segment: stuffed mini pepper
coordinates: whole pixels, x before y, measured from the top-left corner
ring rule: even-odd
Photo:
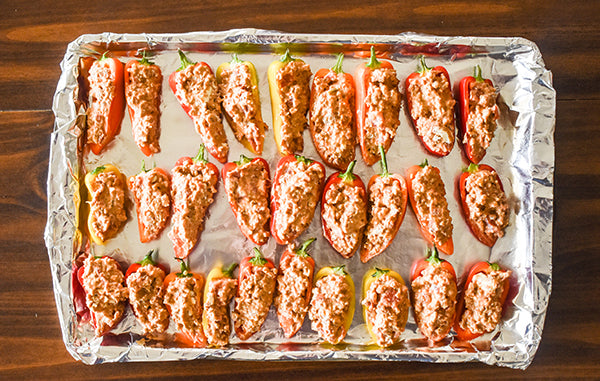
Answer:
[[[231,332],[231,327],[229,305],[237,291],[237,281],[233,276],[233,272],[237,266],[237,262],[226,268],[220,265],[213,268],[209,273],[207,277],[204,293],[204,308],[202,316],[202,323],[207,342],[209,346],[218,347],[228,345]]]

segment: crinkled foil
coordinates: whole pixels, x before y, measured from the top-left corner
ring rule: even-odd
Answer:
[[[52,271],[55,296],[65,344],[72,356],[87,364],[118,361],[144,361],[219,358],[254,360],[299,360],[332,359],[449,362],[477,361],[524,369],[530,364],[540,342],[551,286],[555,97],[550,70],[546,70],[538,48],[533,42],[520,38],[443,37],[405,33],[393,36],[292,34],[252,29],[218,32],[202,32],[183,34],[137,35],[108,33],[82,36],[69,45],[61,65],[62,72],[54,99],[55,127],[51,139],[48,185],[48,219],[45,236]],[[426,159],[441,169],[454,226],[455,254],[446,258],[455,266],[461,283],[471,265],[480,260],[494,261],[511,270],[512,302],[498,328],[462,348],[454,344],[453,335],[431,348],[419,332],[411,312],[401,345],[384,350],[372,345],[365,327],[360,306],[362,276],[373,266],[393,268],[408,280],[411,263],[424,256],[427,245],[421,236],[413,213],[410,209],[394,242],[384,253],[363,265],[357,255],[348,260],[338,256],[322,236],[318,214],[309,229],[297,242],[313,236],[318,238],[311,251],[318,267],[345,264],[357,287],[357,308],[352,325],[343,345],[331,346],[322,345],[307,319],[298,334],[290,340],[284,339],[273,308],[260,332],[243,344],[234,336],[226,349],[178,348],[160,341],[145,340],[129,306],[125,317],[107,338],[95,338],[89,324],[78,322],[70,294],[72,261],[86,240],[78,231],[79,179],[84,172],[106,162],[115,164],[128,176],[138,173],[143,156],[133,141],[129,117],[125,115],[120,134],[104,154],[83,156],[77,144],[85,121],[85,108],[78,100],[77,63],[82,56],[98,56],[108,49],[125,63],[140,49],[150,49],[163,74],[161,153],[147,160],[169,171],[180,156],[194,156],[201,141],[191,121],[178,104],[167,83],[168,75],[179,67],[176,49],[181,47],[193,61],[207,61],[213,69],[230,59],[232,52],[254,63],[259,74],[263,119],[272,127],[266,69],[286,48],[309,63],[313,72],[333,65],[338,52],[345,52],[344,71],[353,73],[358,64],[366,59],[371,44],[376,44],[396,68],[404,92],[404,79],[417,68],[418,54],[425,54],[429,66],[443,65],[447,68],[455,89],[462,77],[470,75],[477,63],[499,91],[500,116],[497,133],[483,162],[498,170],[511,204],[510,224],[504,237],[491,249],[478,242],[470,232],[460,212],[456,182],[467,162],[458,143],[448,157],[438,158],[426,154],[409,121],[405,105],[401,113],[401,125],[388,155],[389,171],[403,173],[409,167]],[[239,232],[220,182],[215,203],[211,206],[201,241],[190,257],[191,270],[206,274],[216,264],[237,261],[249,254],[253,245]],[[158,241],[145,244],[139,242],[135,212],[131,207],[128,223],[120,235],[103,246],[91,246],[95,255],[109,254],[128,264],[140,260],[149,249],[160,248],[160,261],[176,269],[171,243],[165,231]],[[272,174],[279,158],[271,129],[266,134],[264,156],[271,165]],[[366,168],[357,148],[357,172],[365,182],[380,170],[378,164]],[[235,139],[230,128],[226,126],[230,149],[229,160],[236,160],[240,153],[249,154]],[[271,239],[262,249],[265,255],[277,262],[284,249]],[[309,132],[305,131],[305,156],[318,159]]]

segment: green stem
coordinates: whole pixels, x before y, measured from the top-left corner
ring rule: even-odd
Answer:
[[[143,50],[142,53],[142,59],[137,61],[143,65],[154,65],[154,62],[149,61],[148,58],[147,54],[147,50]]]
[[[345,265],[339,265],[341,266],[332,267],[332,271],[336,274],[338,275],[345,276],[347,275],[347,272],[345,270]]]
[[[199,152],[198,153],[193,159],[194,162],[199,163],[197,162],[204,163],[208,163],[206,149],[204,145],[205,144],[200,144]]]
[[[158,251],[156,249],[152,249],[154,250],[149,251],[143,259],[139,262],[140,266],[152,265],[156,265],[156,263],[153,259],[154,254]]]
[[[371,46],[371,54],[369,62],[365,65],[368,67],[373,70],[377,69],[381,66],[381,62],[377,60],[375,52],[375,47],[373,46]]]
[[[178,71],[183,70],[190,66],[194,65],[195,63],[189,60],[186,55],[185,55],[181,49],[178,49],[178,54],[180,59],[181,65],[177,70]]]
[[[480,66],[478,65],[476,65],[474,69],[474,77],[477,82],[483,82],[484,80],[484,78],[482,76],[482,70]]]
[[[376,267],[375,270],[376,270],[371,276],[375,278],[378,278],[384,275],[390,271],[391,270],[385,269],[381,269]]]
[[[307,240],[301,245],[301,247],[294,253],[299,256],[304,258],[309,256],[308,252],[307,251],[308,247],[315,241],[316,241],[316,238],[311,238]]]
[[[229,278],[233,278],[233,272],[238,265],[237,263],[232,263],[231,265],[226,268],[222,268],[222,272],[224,276]]]
[[[295,159],[299,162],[300,162],[306,165],[309,165],[313,163],[313,160],[300,155],[295,155]]]
[[[243,62],[242,59],[241,61],[237,55],[237,53],[233,53],[232,57],[232,61],[231,59],[230,64],[239,64]]]
[[[192,273],[190,271],[189,265],[181,258],[174,258],[177,260],[181,262],[181,272],[177,273],[177,277],[184,278],[193,276],[192,275]]]
[[[389,173],[387,163],[387,159],[385,153],[385,151],[383,145],[379,145],[379,151],[381,159],[380,161],[382,169],[381,177],[385,177],[389,176]]]
[[[473,173],[477,171],[478,171],[479,167],[477,164],[471,163],[470,163],[468,167],[462,172],[466,172]]]
[[[295,60],[294,59],[290,54],[289,49],[289,48],[287,48],[285,54],[281,57],[280,61],[283,63],[287,63]]]
[[[253,160],[249,158],[242,154],[241,153],[240,158],[238,161],[235,161],[236,165],[241,166],[239,165],[244,165],[252,161]]]
[[[108,58],[107,53],[108,55],[108,51],[105,51],[102,55],[98,60],[99,61],[100,61],[104,60]]]
[[[343,53],[339,53],[337,56],[336,64],[333,66],[331,70],[337,74],[339,74],[343,73],[343,69],[342,67],[344,56],[344,54]]]
[[[92,175],[96,175],[104,171],[107,168],[104,166],[99,166],[95,168],[91,173]]]
[[[434,246],[433,250],[427,250],[430,252],[429,257],[425,260],[428,262],[432,265],[436,266],[440,265],[442,261],[441,260],[439,257],[439,255],[438,250],[436,246]]]
[[[250,264],[251,263],[256,266],[264,266],[267,262],[267,261],[262,254],[259,248],[255,247],[254,249],[253,247],[253,256],[250,260]]]
[[[423,168],[427,167],[429,164],[427,159],[425,159],[419,166]]]
[[[422,54],[420,57],[420,63],[421,67],[416,71],[419,73],[423,73],[431,70],[432,68],[427,66],[425,60],[425,58]]]
[[[352,173],[356,163],[356,159],[349,164],[349,165],[347,169],[344,173],[338,175],[338,177],[342,179],[345,182],[352,181],[355,179],[355,175]]]
[[[488,263],[490,267],[493,271],[499,271],[501,270],[500,266],[496,263],[492,263],[488,262]]]

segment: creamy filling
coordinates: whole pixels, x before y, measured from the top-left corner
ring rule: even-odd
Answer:
[[[90,191],[91,195],[91,201],[89,202],[92,234],[104,241],[115,236],[127,220],[125,205],[126,201],[125,190],[126,185],[122,176],[112,171],[105,171],[98,174],[93,177],[90,183],[91,187]]]
[[[497,126],[496,121],[498,118],[498,108],[496,104],[497,96],[494,87],[484,81],[480,82],[476,81],[470,84],[469,98],[468,100],[469,108],[466,126],[466,133],[464,137],[464,143],[470,146],[475,157],[481,159],[484,155],[492,140]]]
[[[481,272],[474,275],[465,292],[464,298],[465,308],[459,324],[461,328],[476,334],[481,334],[493,331],[500,321],[502,314],[502,302],[501,297],[505,289],[505,281],[510,275],[510,271],[493,271],[488,274]]]
[[[164,271],[157,266],[149,265],[141,267],[136,271],[127,277],[126,282],[129,293],[129,300],[137,319],[142,325],[146,333],[151,333],[155,332],[160,333],[164,332],[168,328],[169,322],[169,314],[163,302],[164,296],[164,291],[163,284],[165,276]]]
[[[239,285],[238,295],[235,299],[235,308],[233,314],[234,325],[241,339],[245,340],[255,333],[259,331],[267,316],[273,300],[276,285],[277,269],[264,266],[252,266],[250,272],[241,281]]]
[[[297,255],[286,256],[280,264],[280,273],[277,278],[277,288],[274,303],[277,309],[277,314],[281,325],[285,334],[288,338],[301,327],[308,311],[309,303],[307,299],[310,289],[312,273],[312,268],[308,260]]]
[[[204,337],[201,320],[202,316],[202,282],[191,275],[190,277],[177,277],[172,281],[168,283],[164,299],[165,305],[169,307],[171,316],[176,324],[178,331],[187,334],[193,339],[199,341],[203,341]]]
[[[333,273],[322,278],[317,281],[313,289],[309,311],[309,317],[311,321],[311,328],[319,333],[320,337],[332,344],[336,344],[343,340],[346,334],[346,319],[350,318],[348,315],[350,307],[350,300],[355,297],[351,292],[350,287],[343,276]]]
[[[208,287],[204,309],[204,321],[207,323],[205,327],[205,332],[207,339],[209,345],[221,347],[228,344],[231,331],[231,327],[229,313],[229,304],[235,295],[237,288],[237,280],[228,278],[218,278],[210,281]]]
[[[129,185],[135,199],[137,207],[138,219],[141,222],[145,237],[149,241],[157,238],[167,225],[170,214],[171,208],[170,181],[169,177],[155,169],[145,172],[143,172],[131,178]]]
[[[89,96],[88,94],[89,106],[87,112],[87,142],[91,144],[102,144],[107,140],[108,120],[110,110],[115,93],[115,79],[109,63],[106,61],[97,60],[92,65],[89,72]]]
[[[495,239],[502,237],[509,222],[509,208],[507,198],[496,176],[493,172],[486,170],[480,170],[469,175],[466,180],[465,184],[467,212],[469,220],[482,232],[486,235]]]

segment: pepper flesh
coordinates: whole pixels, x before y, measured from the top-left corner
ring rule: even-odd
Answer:
[[[215,266],[209,273],[206,280],[203,297],[203,303],[204,307],[202,317],[202,325],[209,345],[215,345],[210,336],[207,332],[209,332],[209,322],[207,314],[207,302],[210,285],[213,280],[224,279],[234,279],[233,272],[237,266],[237,263],[234,263],[227,268],[225,268],[221,265]],[[224,321],[231,333],[231,320],[229,314],[229,302],[225,308],[225,314]],[[237,287],[237,280],[236,282],[236,289]]]

